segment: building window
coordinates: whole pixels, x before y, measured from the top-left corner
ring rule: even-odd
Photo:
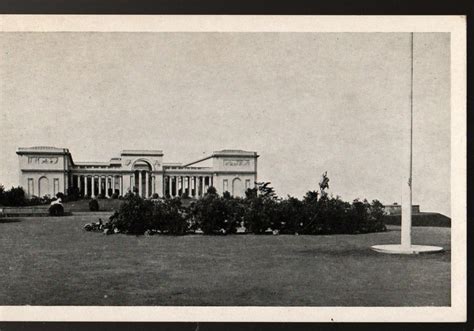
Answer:
[[[34,195],[34,185],[33,178],[28,178],[28,196],[30,196],[30,197]]]
[[[245,188],[248,189],[251,187],[250,184],[251,180],[250,182],[250,179],[246,179],[245,184]]]
[[[223,192],[229,191],[228,190],[228,181],[229,180],[225,179],[223,181]]]

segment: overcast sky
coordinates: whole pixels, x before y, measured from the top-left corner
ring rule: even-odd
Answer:
[[[401,156],[406,149],[406,119],[410,108],[410,35],[405,33],[55,33],[0,33],[0,135],[1,141],[0,182],[7,186],[18,185],[18,162],[15,148],[42,145],[69,148],[75,161],[107,161],[124,149],[163,149],[165,162],[188,162],[221,149],[242,149],[260,153],[258,168],[259,179],[271,181],[280,196],[292,195],[300,197],[307,191],[317,189],[321,172],[328,170],[330,192],[350,201],[355,198],[379,199],[384,203],[400,202],[404,170]],[[450,216],[450,75],[449,34],[414,34],[414,162],[413,187],[414,203],[421,205],[422,211],[436,211]]]

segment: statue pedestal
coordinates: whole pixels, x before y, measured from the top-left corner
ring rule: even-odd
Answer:
[[[377,245],[371,246],[372,250],[382,253],[393,254],[418,254],[437,253],[442,252],[444,248],[437,246],[413,245],[407,246],[403,246],[399,244],[392,244],[390,245]]]

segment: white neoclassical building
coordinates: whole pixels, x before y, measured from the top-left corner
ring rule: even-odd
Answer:
[[[122,196],[129,191],[137,191],[142,197],[149,197],[156,193],[160,196],[178,196],[186,193],[192,197],[202,196],[210,186],[214,186],[219,194],[227,191],[235,196],[244,196],[245,190],[252,187],[257,180],[257,153],[239,150],[227,150],[217,151],[206,157],[186,164],[163,162],[163,152],[159,150],[123,150],[118,157],[113,157],[107,162],[75,162],[67,148],[45,147],[39,147],[18,148],[17,152],[19,159],[20,183],[29,197],[34,196],[55,195],[59,192],[67,193],[69,187],[77,187],[82,196],[96,197],[100,194],[110,197],[114,193]]]

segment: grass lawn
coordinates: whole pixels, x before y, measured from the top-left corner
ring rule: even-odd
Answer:
[[[0,218],[0,305],[161,305],[272,306],[450,306],[450,228],[413,227],[413,240],[415,244],[430,244],[442,246],[448,250],[440,254],[413,256],[386,255],[371,251],[369,247],[374,244],[399,243],[400,228],[392,225],[389,232],[360,235],[304,236],[241,235],[221,236],[188,235],[181,237],[155,236],[105,235],[82,231],[82,225],[88,222],[97,221],[97,217],[85,216],[22,218],[15,221]]]

